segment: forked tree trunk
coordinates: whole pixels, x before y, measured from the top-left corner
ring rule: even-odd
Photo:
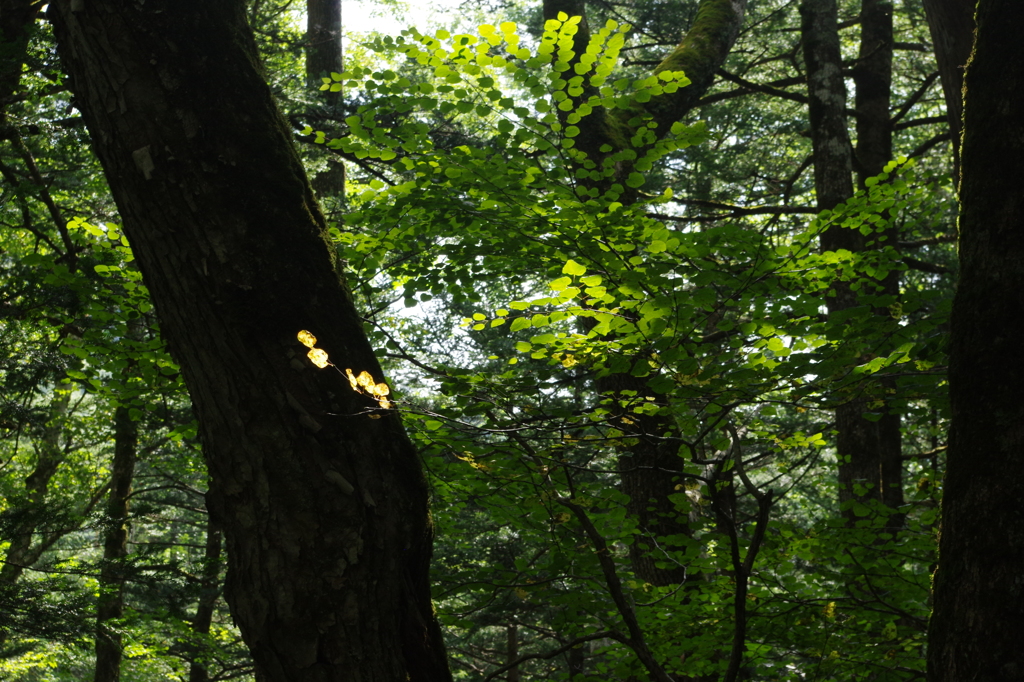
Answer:
[[[310,329],[337,367],[384,379],[337,269],[323,219],[291,142],[288,127],[272,101],[240,0],[148,0],[56,0],[49,5],[58,48],[109,183],[172,352],[181,365],[198,419],[211,482],[207,505],[224,532],[228,559],[226,599],[254,659],[259,682],[377,682],[450,680],[439,629],[431,608],[428,577],[431,541],[427,488],[420,462],[395,412],[354,391],[340,371],[314,368],[295,334]]]
[[[1024,622],[1024,474],[1024,366],[1020,346],[1021,321],[1024,317],[1024,152],[1024,44],[1018,35],[1024,18],[1024,4],[1016,0],[980,0],[977,12],[977,39],[965,76],[959,257],[961,275],[951,314],[950,389],[952,416],[943,499],[939,565],[934,581],[934,611],[929,625],[928,674],[930,682],[996,682],[1024,679],[1024,646],[1020,646]]]
[[[631,405],[614,408],[613,421],[630,444],[621,446],[618,464],[621,474],[621,489],[628,496],[627,511],[637,522],[639,534],[630,548],[631,563],[637,578],[657,586],[680,584],[688,579],[687,567],[671,562],[669,552],[677,551],[679,546],[664,546],[664,538],[693,536],[686,516],[670,498],[678,494],[684,482],[683,469],[684,459],[677,444],[665,437],[677,430],[674,419],[666,415],[635,414]],[[655,96],[638,111],[624,112],[599,108],[578,122],[581,131],[576,145],[600,166],[604,158],[623,149],[632,135],[628,120],[640,113],[652,117],[658,138],[667,135],[672,124],[687,115],[712,85],[716,72],[723,64],[739,33],[746,9],[746,0],[701,0],[695,21],[681,41],[652,72],[682,70],[692,83],[672,93]],[[663,401],[665,397],[652,392],[645,379],[627,373],[611,375],[594,381],[598,392],[620,399],[631,392],[641,402],[648,398]],[[573,47],[577,57],[585,52],[590,34],[583,0],[543,0],[544,19],[555,19],[561,11],[570,16],[581,16]],[[618,175],[607,182],[621,182],[631,169],[627,163],[618,164]],[[585,89],[579,98],[584,101],[592,92]],[[647,363],[646,357],[636,357],[633,362]]]

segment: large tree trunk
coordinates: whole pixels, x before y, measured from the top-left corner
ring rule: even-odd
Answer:
[[[124,608],[125,561],[128,554],[128,520],[129,502],[137,454],[138,432],[137,424],[130,417],[129,408],[120,405],[115,411],[115,442],[104,530],[104,552],[99,579],[95,649],[96,655],[94,682],[119,682],[122,656],[122,637],[119,624],[109,622],[123,616]]]
[[[440,633],[431,608],[428,577],[432,533],[422,466],[395,413],[355,390],[337,368],[315,369],[295,335],[304,328],[313,332],[338,368],[367,372],[379,383],[383,376],[338,271],[326,234],[326,226],[292,144],[287,125],[274,105],[240,0],[151,0],[145,4],[122,0],[56,0],[49,5],[60,53],[107,177],[172,352],[179,361],[193,401],[211,479],[208,507],[224,531],[229,562],[225,598],[253,656],[260,682],[450,680]]]
[[[1017,0],[980,0],[977,13],[977,41],[965,75],[965,88],[959,255],[961,275],[953,306],[951,325],[950,378],[952,416],[943,499],[939,564],[934,583],[934,610],[929,630],[928,667],[931,682],[1007,681],[1024,679],[1024,652],[1020,634],[1024,628],[1024,505],[1024,391],[1024,363],[1020,348],[1020,322],[1024,317],[1024,100],[1024,44],[1018,37],[1024,19],[1024,5]]]

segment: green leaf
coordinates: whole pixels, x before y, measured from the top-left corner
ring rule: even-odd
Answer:
[[[586,273],[586,267],[570,259],[565,264],[562,269],[562,273],[573,276],[579,276]]]

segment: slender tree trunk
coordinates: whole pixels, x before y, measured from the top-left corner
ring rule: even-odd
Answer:
[[[128,521],[129,501],[137,453],[138,431],[136,422],[132,420],[127,407],[119,406],[115,412],[115,443],[104,530],[104,552],[99,579],[99,595],[97,604],[95,682],[115,682],[119,681],[122,655],[122,638],[118,624],[109,622],[123,617],[124,607],[125,559],[128,555]]]
[[[342,101],[342,91],[319,91],[323,78],[343,71],[342,32],[342,0],[307,0],[306,67],[307,86],[318,91],[321,98],[328,108],[336,111]],[[312,185],[319,198],[329,196],[340,197],[344,195],[345,171],[344,164],[329,153],[327,157],[328,169],[316,174],[312,181]]]
[[[570,681],[574,680],[576,677],[584,674],[585,670],[586,650],[583,645],[572,647],[568,652],[568,659],[569,677]]]
[[[39,439],[33,443],[36,456],[36,462],[32,472],[26,477],[24,493],[19,506],[26,510],[21,516],[19,521],[9,529],[8,546],[3,564],[0,568],[0,583],[13,584],[19,580],[26,568],[38,560],[43,550],[44,541],[33,542],[34,537],[45,515],[45,506],[49,483],[64,460],[65,454],[61,441],[70,400],[70,393],[66,391],[54,393],[54,398],[50,405],[50,417]]]
[[[832,209],[853,195],[853,157],[846,119],[846,95],[839,44],[837,7],[835,0],[803,0],[801,7],[804,56],[807,70],[816,195],[819,209]],[[850,502],[875,500],[897,507],[902,500],[899,419],[890,415],[878,421],[866,420],[867,400],[859,387],[836,410],[839,503],[848,522],[856,520]],[[891,8],[874,0],[865,0],[863,8],[867,15],[862,41],[857,107],[864,113],[864,120],[858,124],[861,176],[867,177],[891,157],[891,128],[888,122],[888,102],[891,77]],[[820,238],[822,251],[861,251],[866,247],[865,238],[859,231],[836,225],[829,228]],[[857,296],[847,282],[836,282],[826,299],[829,316],[858,306]],[[898,280],[893,278],[884,285],[898,294]]]
[[[974,37],[974,18],[975,0],[923,0],[924,7],[938,65],[952,141],[954,164],[953,175],[954,187],[958,187],[960,176],[960,152],[962,128],[961,124],[963,109],[963,84],[964,68],[970,55]]]
[[[959,253],[961,274],[951,316],[950,387],[952,415],[943,498],[939,565],[934,581],[934,609],[929,629],[928,672],[931,682],[992,682],[1024,679],[1024,652],[1020,634],[1024,629],[1024,505],[1024,392],[1024,362],[1020,349],[1020,322],[1024,317],[1024,158],[1024,45],[1018,33],[1024,21],[1024,4],[1014,0],[980,0],[977,11],[977,39],[965,76],[964,124]]]
[[[378,383],[383,376],[335,263],[324,222],[291,141],[288,125],[275,107],[240,0],[204,1],[54,0],[49,11],[63,61],[169,343],[190,390],[211,478],[208,507],[225,534],[228,563],[225,597],[253,657],[258,682],[450,681],[440,630],[431,608],[428,575],[432,538],[426,483],[420,461],[395,412],[352,388],[341,370],[365,371]],[[296,333],[310,329],[337,367],[315,369]]]
[[[818,208],[830,210],[853,195],[851,146],[846,121],[846,90],[843,80],[838,31],[838,14],[835,0],[803,0],[800,7],[802,22],[803,51],[808,83],[810,127],[814,158],[814,178]],[[855,250],[861,246],[857,231],[832,228],[822,238],[822,249],[829,250],[844,248]],[[849,292],[837,292],[837,296],[849,297]]]
[[[863,189],[866,179],[881,174],[893,155],[891,114],[893,41],[893,8],[890,0],[862,0],[860,20],[861,38],[857,65],[854,70],[857,143],[855,155],[859,184]],[[898,412],[890,411],[884,395],[896,389],[893,381],[882,381],[884,407],[877,422],[862,420],[855,429],[863,433],[861,442],[851,445],[851,449],[871,453],[860,460],[854,455],[852,466],[862,463],[850,478],[871,481],[876,487],[868,494],[893,510],[904,503],[902,482],[903,474],[901,439],[901,419]],[[894,304],[900,297],[900,275],[893,268],[879,284],[882,288],[881,295],[891,297]],[[898,230],[891,228],[884,232],[872,234],[867,248],[876,248],[895,244],[898,239]],[[880,306],[874,313],[891,320],[888,306]],[[902,526],[902,516],[893,515],[890,526]]]
[[[212,516],[208,517],[203,567],[201,576],[200,595],[196,611],[192,624],[192,632],[203,639],[210,634],[215,606],[220,594],[220,581],[222,545],[222,533],[216,526]],[[201,656],[197,655],[190,662],[189,682],[209,682],[209,675],[206,667],[201,660]]]
[[[506,627],[506,663],[511,663],[519,658],[518,635],[518,627],[516,623],[509,623]],[[506,682],[520,682],[520,674],[519,667],[515,666],[507,671],[505,676]]]
[[[341,73],[343,69],[342,46],[342,7],[341,0],[307,0],[306,62],[305,67],[307,80],[310,86],[320,87],[322,77],[330,77],[331,73]]]

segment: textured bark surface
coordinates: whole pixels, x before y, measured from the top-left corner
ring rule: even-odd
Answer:
[[[953,307],[950,358],[951,425],[943,499],[939,565],[934,581],[934,609],[929,631],[928,670],[931,682],[999,682],[1024,679],[1024,647],[1020,646],[1024,622],[1024,505],[1024,363],[1020,349],[1021,321],[1024,317],[1024,174],[1024,44],[1018,35],[1024,18],[1024,5],[1017,0],[980,0],[977,13],[978,39],[966,71],[959,254],[960,280]]]
[[[307,22],[305,64],[307,86],[318,94],[320,100],[332,111],[329,117],[339,121],[344,115],[336,109],[342,102],[342,91],[319,91],[323,78],[343,71],[342,32],[342,9],[341,0],[307,0]],[[343,197],[345,186],[345,166],[327,153],[327,169],[316,174],[310,181],[318,198],[332,197]]]
[[[341,0],[307,0],[306,62],[305,67],[307,78],[310,84],[319,87],[321,77],[329,77],[332,72],[342,73],[342,9]]]
[[[846,121],[846,95],[839,44],[837,7],[835,0],[804,0],[800,7],[808,82],[809,108],[817,206],[829,210],[853,196],[853,154]],[[902,503],[902,473],[899,417],[887,414],[875,422],[864,419],[868,401],[855,390],[836,410],[839,505],[876,500],[894,508]],[[859,64],[854,76],[857,80],[858,140],[857,156],[861,179],[878,174],[890,159],[892,149],[889,104],[891,84],[892,32],[891,7],[876,0],[864,0],[862,7],[862,41]],[[866,241],[861,232],[834,225],[821,236],[821,248],[825,251],[844,249],[855,252],[866,248]],[[836,282],[826,304],[830,315],[858,306],[856,294],[846,283]],[[899,282],[894,272],[884,283],[886,293],[898,294]],[[857,518],[850,507],[842,513],[851,524]]]
[[[924,7],[938,65],[953,145],[954,163],[954,187],[959,183],[960,153],[963,104],[963,84],[964,68],[970,55],[974,37],[974,18],[975,0],[923,0]]]
[[[892,130],[890,108],[892,79],[893,33],[892,3],[887,0],[862,0],[860,19],[861,32],[858,59],[853,71],[855,87],[856,132],[857,136],[856,157],[857,172],[862,186],[864,179],[880,174],[885,166],[892,158]]]
[[[838,14],[835,0],[803,0],[800,6],[803,53],[807,74],[809,102],[809,114],[814,163],[814,175],[817,204],[820,209],[831,209],[850,198],[853,194],[851,145],[846,122],[846,90],[843,80],[838,31]],[[857,231],[832,229],[822,237],[822,248],[828,250],[843,248],[854,250],[860,247]]]
[[[420,462],[394,411],[381,414],[374,400],[354,392],[341,372],[313,368],[295,335],[301,329],[311,330],[336,366],[384,378],[335,266],[324,223],[282,118],[265,83],[241,0],[198,1],[63,0],[49,4],[59,50],[165,333],[190,390],[211,478],[208,507],[224,531],[228,560],[226,598],[255,662],[259,682],[449,680],[450,676],[430,602],[428,575],[431,541],[427,489]]]
[[[120,678],[123,643],[119,625],[109,622],[123,616],[124,609],[125,559],[128,554],[128,522],[129,502],[137,455],[138,433],[137,424],[131,419],[128,407],[120,406],[115,410],[114,454],[104,522],[104,550],[99,579],[95,648],[96,657],[94,682],[117,682]]]
[[[890,110],[892,97],[893,24],[892,5],[888,0],[862,0],[860,17],[861,39],[857,65],[854,70],[857,143],[855,153],[859,185],[864,188],[866,179],[881,174],[893,156],[892,127]],[[873,423],[860,417],[867,406],[857,405],[859,412],[848,416],[853,436],[846,451],[851,453],[850,468],[855,469],[848,477],[851,481],[863,478],[872,483],[868,498],[877,500],[894,510],[903,504],[901,422],[900,416],[885,409],[877,422]],[[882,294],[898,300],[901,285],[899,271],[892,269],[881,282]],[[879,245],[896,244],[899,230],[891,227],[887,232],[874,234],[870,239]],[[886,306],[874,311],[887,319],[891,314]],[[894,515],[892,525],[902,525],[902,517]],[[884,389],[896,389],[891,382],[883,382]],[[868,453],[866,457],[857,457],[857,452]]]

